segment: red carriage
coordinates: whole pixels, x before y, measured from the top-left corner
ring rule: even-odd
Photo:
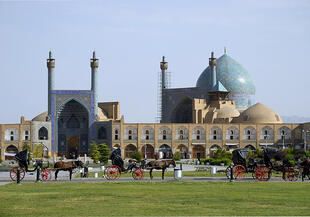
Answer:
[[[44,159],[46,159],[46,155],[48,152],[47,147],[40,143],[38,144],[33,144],[32,151],[33,149],[33,156],[32,160],[34,164],[34,168],[33,169],[29,169],[29,165],[30,163],[28,150],[25,150],[20,152],[15,155],[15,160],[16,160],[18,164],[19,165],[11,169],[10,173],[10,177],[12,181],[17,181],[18,168],[20,171],[20,180],[23,180],[27,172],[32,173],[40,169],[40,179],[43,181],[49,181],[51,178],[51,170],[47,167],[49,167],[49,161]]]
[[[121,150],[118,148],[111,152],[110,157],[112,161],[112,165],[108,167],[104,170],[104,177],[109,180],[118,180],[120,177],[122,173],[132,173],[132,177],[136,180],[142,180],[144,177],[144,172],[143,167],[142,165],[138,166],[136,161],[132,160],[129,160],[129,164],[127,168],[124,168],[124,163],[122,158],[121,157]]]
[[[253,159],[248,159],[248,163],[247,161],[248,153],[248,149],[237,149],[233,151],[232,156],[233,162],[234,164],[233,169],[234,179],[240,180],[246,177],[248,173],[252,173],[252,177],[260,181],[267,181],[271,178],[273,170],[282,172],[282,176],[283,180],[288,181],[297,181],[299,174],[299,169],[291,165],[289,161],[286,158],[286,154],[283,152],[273,148],[265,148],[261,157],[258,156]],[[230,180],[231,172],[231,167],[226,168],[226,175]]]

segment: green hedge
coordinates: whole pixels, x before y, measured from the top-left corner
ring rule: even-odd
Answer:
[[[219,159],[212,158],[209,158],[205,159],[201,159],[200,162],[201,164],[205,164],[209,163],[209,165],[221,165],[223,162],[225,166],[226,166],[230,165],[232,161],[230,160],[232,159],[226,158],[217,158]]]

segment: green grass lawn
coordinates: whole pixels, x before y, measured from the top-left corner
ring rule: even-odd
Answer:
[[[0,216],[159,216],[228,215],[273,215],[289,216],[298,215],[310,215],[310,182],[299,183],[279,182],[236,182],[232,183],[226,182],[184,182],[173,181],[171,182],[121,182],[87,183],[24,183],[20,185],[10,184],[4,186],[0,186]]]

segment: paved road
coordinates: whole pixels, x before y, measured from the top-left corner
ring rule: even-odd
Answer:
[[[131,177],[122,177],[116,181],[110,181],[101,177],[99,178],[73,178],[71,182],[138,182]],[[210,177],[204,176],[206,177],[184,177],[180,180],[189,181],[208,181],[215,182],[213,181],[222,182],[228,182],[229,180],[225,177]],[[0,186],[12,182],[10,178],[9,172],[0,172]],[[58,175],[58,182],[70,182],[69,177],[69,173],[66,171],[60,171]],[[28,183],[35,182],[36,173],[27,173],[25,177],[22,181]],[[195,170],[195,165],[183,165],[182,170],[185,171],[191,171]],[[283,182],[282,178],[278,177],[272,177],[270,181],[273,182]],[[246,178],[238,182],[253,182],[258,181],[251,178]],[[144,179],[140,182],[147,182],[151,181],[149,177],[149,173],[146,173]],[[155,177],[152,181],[156,182],[163,181],[160,177]],[[90,168],[90,172],[100,171],[100,168]],[[164,181],[171,181],[175,179],[172,177],[166,177]],[[56,182],[54,179],[54,173],[52,173],[52,180],[48,182]],[[225,167],[219,167],[218,165],[217,170],[225,170]],[[168,171],[173,171],[174,168],[169,168]],[[297,180],[301,182],[301,179]],[[176,167],[179,168],[179,165]]]

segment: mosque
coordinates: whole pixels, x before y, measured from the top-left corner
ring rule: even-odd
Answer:
[[[38,115],[31,120],[25,120],[23,115],[19,124],[0,124],[0,138],[1,160],[11,160],[15,154],[22,149],[23,144],[43,143],[47,148],[49,156],[73,158],[89,153],[91,143],[95,142],[108,144],[111,148],[120,147],[124,158],[129,158],[132,152],[138,150],[149,159],[154,158],[154,153],[159,153],[160,158],[170,158],[175,151],[180,151],[182,159],[206,158],[219,148],[231,151],[237,148],[244,148],[255,149],[265,147],[309,149],[310,137],[310,123],[291,124],[283,122],[279,114],[272,109],[260,103],[255,104],[255,86],[249,72],[240,64],[227,54],[225,50],[223,55],[217,59],[212,51],[209,64],[199,77],[195,87],[183,88],[170,88],[168,80],[168,64],[164,57],[160,65],[161,72],[160,93],[160,123],[125,123],[124,118],[120,116],[120,102],[98,102],[98,72],[99,62],[94,52],[90,61],[91,73],[91,90],[55,90],[55,60],[50,52],[47,60],[48,76],[48,110]]]

